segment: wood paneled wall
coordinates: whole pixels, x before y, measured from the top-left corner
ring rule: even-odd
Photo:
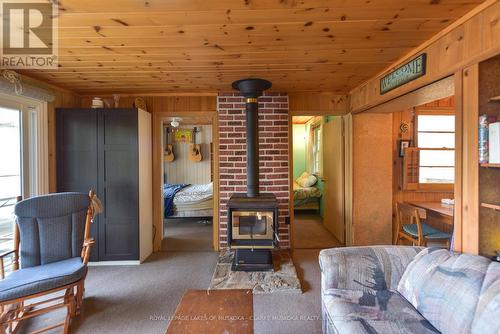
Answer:
[[[216,96],[166,96],[158,95],[156,96],[142,96],[147,106],[147,111],[152,113],[161,112],[167,112],[173,114],[177,112],[199,112],[216,111]],[[126,108],[133,107],[136,95],[121,95],[119,102],[119,107]],[[81,107],[87,108],[91,106],[91,101],[94,96],[83,96],[81,100]],[[112,96],[106,95],[95,95],[104,99],[108,99],[113,104],[113,100]]]
[[[211,155],[210,148],[212,140],[212,125],[207,125],[192,124],[188,125],[181,125],[181,128],[193,129],[196,125],[200,130],[196,136],[196,142],[200,145],[202,157],[202,160],[198,162],[194,162],[189,159],[190,149],[190,143],[176,143],[172,140],[174,154],[175,160],[171,162],[164,162],[164,171],[166,183],[175,184],[179,184],[183,183],[190,184],[206,184],[211,182]]]
[[[298,93],[289,93],[289,111],[291,115],[303,116],[308,115],[316,116],[319,115],[344,115],[348,113],[348,99],[347,95],[341,95],[323,92],[321,93],[298,92]]]
[[[434,191],[432,192],[403,190],[403,165],[402,167],[403,158],[399,157],[399,140],[410,140],[414,143],[414,136],[415,130],[414,128],[415,112],[413,108],[393,113],[393,154],[393,215],[393,233],[396,233],[396,203],[408,201],[439,201],[443,198],[454,198],[454,192],[444,192]],[[432,108],[441,109],[454,109],[454,96],[449,98],[441,99],[431,103],[426,104],[416,108],[418,113],[418,108],[424,108],[428,110]],[[403,123],[408,125],[407,131],[402,132],[399,126]]]
[[[392,159],[392,130],[393,116],[389,114],[364,113],[353,116],[352,130],[353,146],[352,144],[353,167],[352,178],[353,186],[352,233],[353,245],[364,245],[391,244],[392,236],[392,182],[393,178]]]
[[[363,84],[350,91],[350,110],[356,112],[366,110],[379,104],[390,100],[452,74],[458,70],[470,65],[486,59],[500,53],[500,14],[500,0],[488,0],[442,31],[425,43],[416,48],[384,71]],[[414,57],[423,52],[427,53],[427,72],[424,76],[383,95],[380,94],[380,78]]]

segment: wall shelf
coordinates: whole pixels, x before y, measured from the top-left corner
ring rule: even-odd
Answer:
[[[490,98],[489,102],[495,102],[500,103],[500,96],[497,96]]]
[[[500,168],[500,163],[481,163],[480,165],[481,167],[494,168]]]
[[[500,205],[498,205],[487,203],[481,203],[481,207],[492,209],[496,211],[500,211]]]

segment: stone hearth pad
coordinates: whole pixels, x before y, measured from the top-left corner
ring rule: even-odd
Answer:
[[[300,282],[289,252],[285,250],[279,250],[273,251],[273,260],[275,268],[275,272],[254,272],[232,271],[231,266],[234,256],[234,251],[225,250],[220,253],[218,260],[210,285],[209,290],[228,289],[250,289],[255,294],[286,293],[302,293]]]

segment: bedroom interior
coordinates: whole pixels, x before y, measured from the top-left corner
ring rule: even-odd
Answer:
[[[0,3],[0,65],[0,332],[5,333],[366,333],[500,333],[500,0],[352,0],[147,1],[117,0],[5,0]]]
[[[187,123],[183,118],[174,116],[168,121],[164,123],[163,134],[164,159],[163,168],[164,223],[162,249],[167,251],[192,250],[212,250],[212,220],[214,208],[213,199],[213,157],[212,126],[211,122],[204,124],[200,123],[194,124]]]
[[[333,198],[344,198],[343,190],[337,186],[345,183],[338,167],[343,165],[343,144],[341,129],[343,120],[339,117],[331,116],[292,116],[293,203],[295,228],[294,233],[294,248],[303,249],[317,249],[341,246],[345,239],[345,229],[343,225],[343,216],[339,207],[335,207]]]

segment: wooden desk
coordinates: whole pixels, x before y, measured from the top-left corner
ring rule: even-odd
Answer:
[[[446,232],[452,232],[453,219],[454,211],[454,205],[443,204],[440,202],[407,202],[409,204],[422,209],[426,211],[426,223],[431,226]]]
[[[440,202],[410,202],[407,204],[410,204],[416,207],[422,208],[428,212],[431,212],[439,214],[445,216],[453,218],[454,212],[454,205],[443,204]]]

